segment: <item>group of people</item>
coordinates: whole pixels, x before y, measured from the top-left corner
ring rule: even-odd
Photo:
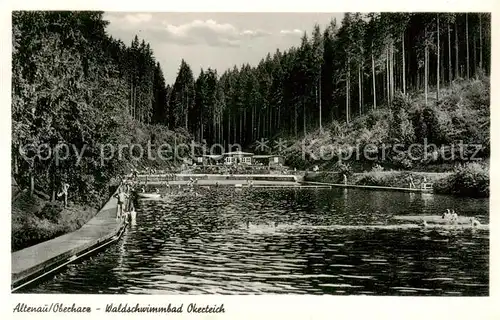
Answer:
[[[168,182],[170,181],[164,181],[160,182],[160,187],[168,189],[167,190],[163,195],[158,188],[154,188],[154,193],[159,194],[163,197],[167,194],[174,195],[183,194],[187,192],[192,193],[190,192],[195,192],[197,196],[198,193],[195,190],[195,186],[199,185],[198,184],[198,180],[196,177],[195,179],[191,178],[190,179],[187,184],[187,188],[182,188],[181,184],[177,184],[177,188],[176,188]],[[145,193],[146,191],[144,187],[140,189],[142,193]]]
[[[450,223],[457,224],[459,219],[458,220],[458,215],[453,208],[452,210],[448,209],[446,209],[448,210],[442,214],[442,219],[444,219],[448,222]],[[476,227],[480,226],[481,224],[476,218],[472,217],[468,219],[471,225],[471,226]]]
[[[447,211],[442,214],[442,219],[444,219],[448,222],[453,223],[458,223],[458,214],[453,210],[447,209]]]
[[[454,209],[446,209],[446,210],[441,216],[442,219],[444,219],[446,224],[450,224],[457,225],[459,224],[459,217],[457,213],[456,213]],[[472,217],[469,218],[464,220],[461,220],[465,222],[468,221],[473,228],[475,228],[481,226],[481,224],[476,218]],[[423,227],[427,227],[428,225],[427,221],[423,220],[421,221]]]
[[[128,219],[135,220],[136,213],[135,210],[135,205],[134,205],[137,195],[136,193],[138,188],[137,180],[133,178],[132,181],[123,180],[117,192],[114,196],[117,200],[117,208],[116,219]]]
[[[444,219],[446,223],[453,224],[458,224],[459,222],[459,217],[457,213],[456,213],[454,209],[446,209],[446,210],[442,215],[442,219]],[[472,217],[468,219],[469,222],[472,227],[477,227],[481,225],[481,224],[476,218]]]
[[[419,184],[420,188],[421,189],[425,189],[432,188],[432,183],[430,183],[428,182],[426,177],[424,176],[420,182]],[[408,176],[409,188],[412,189],[418,189],[417,185],[416,185],[412,175],[411,172]]]

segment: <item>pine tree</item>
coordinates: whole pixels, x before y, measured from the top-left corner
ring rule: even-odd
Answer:
[[[167,91],[164,78],[163,73],[161,69],[160,63],[157,63],[154,71],[153,102],[153,115],[152,119],[153,123],[163,124],[167,124]]]
[[[188,115],[194,104],[195,93],[194,86],[194,79],[190,66],[182,59],[178,74],[172,90],[169,103],[171,108],[173,108],[174,121],[173,123],[175,127],[179,127],[184,126],[185,130],[189,128]]]
[[[439,74],[440,68],[440,30],[439,17],[439,13],[437,13],[436,16],[436,21],[437,45],[437,66],[436,71],[437,77],[437,82],[436,99],[439,100],[440,82],[440,72]]]

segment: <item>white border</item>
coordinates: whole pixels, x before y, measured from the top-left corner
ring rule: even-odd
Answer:
[[[490,297],[480,298],[421,298],[391,297],[283,295],[249,296],[200,296],[178,295],[174,296],[72,295],[10,295],[10,188],[10,157],[3,156],[0,180],[3,184],[2,198],[4,222],[1,226],[4,239],[2,249],[3,264],[0,271],[5,304],[5,315],[21,318],[61,319],[65,317],[81,318],[98,317],[114,318],[163,317],[173,318],[236,319],[275,318],[296,319],[348,319],[362,317],[373,319],[446,319],[500,319],[499,287],[500,275],[495,270],[500,272],[499,257],[499,236],[496,231],[500,218],[497,182],[499,177],[497,139],[500,102],[498,91],[491,91],[492,150],[491,154],[490,263]],[[254,0],[237,2],[233,0],[203,1],[188,0],[163,2],[158,0],[124,1],[54,1],[41,1],[31,0],[0,4],[1,11],[2,37],[0,53],[2,58],[0,87],[1,95],[1,149],[4,156],[10,153],[11,120],[10,116],[11,48],[11,10],[68,9],[76,10],[89,9],[108,11],[143,11],[242,12],[251,11],[290,12],[403,11],[476,11],[492,12],[492,67],[491,88],[500,88],[498,61],[500,33],[499,14],[497,0],[453,0],[407,1],[397,0],[371,1],[351,0],[340,3],[325,0],[287,1]],[[207,304],[224,303],[226,313],[218,315],[195,315],[185,313],[179,316],[172,314],[117,314],[93,312],[89,315],[67,314],[13,314],[12,309],[18,302],[45,303],[60,302],[70,304],[74,302],[95,307],[112,302],[116,303],[123,302],[147,304],[184,303],[184,308],[191,302]]]

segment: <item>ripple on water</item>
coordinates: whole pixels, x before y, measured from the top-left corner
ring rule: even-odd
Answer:
[[[163,201],[140,201],[138,208],[137,224],[127,230],[122,239],[91,259],[70,266],[57,276],[31,288],[29,292],[112,293],[149,294],[252,294],[283,293],[389,295],[489,295],[489,231],[427,231],[392,228],[366,229],[366,225],[384,225],[391,216],[406,214],[417,215],[439,214],[447,208],[460,207],[464,215],[476,216],[482,221],[488,221],[488,202],[483,200],[463,199],[433,195],[429,198],[396,193],[350,190],[345,194],[340,190],[246,190],[237,194],[223,188],[219,191],[201,190],[201,197],[179,197]]]

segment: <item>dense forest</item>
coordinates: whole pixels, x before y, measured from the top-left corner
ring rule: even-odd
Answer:
[[[350,122],[355,118],[378,108],[391,105],[398,93],[425,93],[425,104],[432,104],[440,99],[441,88],[458,79],[469,79],[480,74],[490,74],[491,16],[485,13],[346,13],[340,25],[334,19],[323,31],[317,24],[310,35],[304,33],[300,45],[283,52],[278,50],[262,59],[258,65],[253,67],[247,64],[225,71],[219,76],[217,70],[202,70],[198,78],[194,79],[188,64],[183,60],[177,78],[169,96],[168,116],[163,119],[164,123],[172,127],[184,126],[200,140],[206,139],[208,143],[237,143],[247,147],[259,139],[280,136],[294,137],[305,136],[309,131],[333,122]]]
[[[443,87],[489,74],[491,63],[491,15],[486,13],[346,13],[340,24],[334,20],[322,30],[319,25],[314,26],[311,34],[305,33],[297,47],[268,54],[256,67],[245,64],[222,72],[212,69],[202,70],[196,79],[187,61],[182,61],[174,85],[166,84],[160,64],[156,61],[150,45],[137,37],[129,45],[108,35],[102,12],[14,12],[12,18],[13,57],[12,62],[12,158],[14,175],[20,184],[33,189],[37,186],[54,196],[61,181],[67,181],[84,202],[97,197],[111,178],[127,170],[127,164],[134,159],[132,154],[102,162],[100,145],[134,143],[145,144],[149,141],[187,141],[191,139],[226,145],[236,143],[250,149],[256,140],[278,138],[299,139],[316,130],[322,131],[328,126],[340,127],[354,123],[379,110],[393,110],[389,114],[400,129],[393,136],[404,137],[404,121],[421,122],[413,125],[413,135],[408,141],[425,138],[441,144],[462,137],[469,137],[474,127],[487,125],[482,123],[466,123],[467,128],[456,127],[458,133],[445,138],[436,133],[439,112],[431,108],[441,104]],[[31,157],[22,145],[47,146],[53,151],[61,142],[74,146],[67,160],[57,164],[57,158],[48,156]],[[423,96],[423,109],[410,120],[404,107],[404,100],[417,95]],[[489,116],[489,102],[484,100],[483,110]],[[83,151],[86,157],[77,162],[78,154]],[[484,139],[472,134],[472,138],[484,143]],[[339,136],[346,133],[336,130]]]
[[[103,12],[23,12],[13,12],[12,19],[12,161],[13,175],[21,186],[44,192],[53,198],[63,182],[70,183],[71,199],[89,202],[107,197],[105,191],[110,180],[129,169],[128,165],[140,151],[124,152],[123,157],[104,155],[110,160],[102,161],[102,150],[111,151],[100,146],[107,145],[114,146],[135,144],[146,145],[153,134],[164,141],[188,141],[192,138],[183,130],[174,132],[152,123],[164,122],[167,103],[167,89],[160,65],[155,60],[150,46],[136,37],[129,46],[105,33],[107,24],[103,19]]]

